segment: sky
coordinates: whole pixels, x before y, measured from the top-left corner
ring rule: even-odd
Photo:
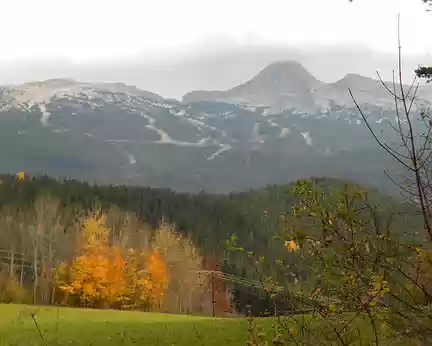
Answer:
[[[278,52],[279,56],[289,56],[288,51],[300,50],[318,58],[323,50],[329,64],[332,59],[329,51],[348,53],[360,47],[367,55],[365,66],[375,60],[377,55],[388,56],[395,53],[397,45],[396,24],[397,13],[401,13],[401,35],[404,54],[432,60],[432,41],[428,38],[432,30],[432,12],[426,12],[421,0],[298,0],[72,0],[0,0],[1,8],[0,29],[2,40],[0,47],[0,83],[14,83],[37,78],[68,77],[104,79],[129,82],[135,80],[133,67],[139,66],[144,78],[134,82],[145,87],[159,88],[157,83],[142,85],[146,74],[155,69],[159,71],[160,79],[154,72],[152,78],[157,81],[169,75],[168,70],[210,61],[216,67],[214,57],[223,55],[221,61],[233,58],[240,65],[242,58],[252,62],[251,54],[260,51],[261,57],[256,64],[250,62],[248,72],[239,72],[238,77],[226,78],[226,83],[215,81],[214,88],[233,83],[249,75],[267,61],[262,57],[265,51]],[[177,97],[187,89],[185,85],[177,89],[161,91],[169,96]],[[204,83],[189,83],[188,87],[212,87]],[[322,79],[337,78],[343,71],[334,74]],[[208,82],[205,76],[200,76],[203,81]],[[267,54],[270,60],[276,55]],[[224,68],[218,65],[217,71]],[[206,71],[205,64],[201,68]]]

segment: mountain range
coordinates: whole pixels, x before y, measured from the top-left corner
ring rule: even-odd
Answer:
[[[251,79],[226,91],[191,91],[180,100],[166,99],[159,95],[120,83],[86,83],[68,79],[54,79],[0,88],[0,172],[25,171],[32,174],[46,174],[60,178],[72,178],[102,183],[145,185],[187,191],[227,192],[258,187],[269,184],[282,183],[308,176],[324,176],[354,180],[374,186],[391,189],[392,183],[383,175],[384,167],[395,172],[396,167],[391,159],[381,151],[368,132],[348,91],[349,88],[377,131],[387,132],[395,116],[394,100],[379,80],[348,74],[342,79],[333,83],[325,83],[318,80],[297,62],[285,61],[270,64]],[[432,86],[421,86],[418,91],[418,105],[431,106]],[[392,83],[384,83],[388,88],[393,88]]]

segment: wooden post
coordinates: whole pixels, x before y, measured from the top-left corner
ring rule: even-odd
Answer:
[[[23,287],[23,283],[24,271],[24,255],[21,255],[21,259],[20,276],[20,286]]]
[[[214,283],[214,274],[212,270],[211,275],[211,289],[212,305],[212,316],[215,317],[215,300]]]
[[[15,252],[16,251],[12,250],[10,252],[10,263],[9,274],[12,279],[15,279]]]

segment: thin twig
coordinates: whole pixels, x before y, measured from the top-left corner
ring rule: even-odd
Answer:
[[[401,101],[403,100],[398,96],[397,95],[396,93],[390,90],[390,89],[385,83],[381,77],[378,71],[376,71],[378,78],[381,83],[388,92],[394,97]]]
[[[396,97],[395,97],[394,101],[395,103],[395,107],[397,118],[398,125],[399,129],[399,134],[400,132],[401,139],[405,147],[408,149],[407,142],[407,137],[406,139],[402,129],[402,126],[400,118],[400,114],[398,105],[398,101]],[[394,92],[396,95],[396,90],[395,73],[393,69],[393,86]]]
[[[418,91],[419,84],[417,84],[415,90],[414,89],[414,94],[411,99],[410,106],[409,104],[408,112],[411,112],[411,109],[417,95],[417,91]],[[407,96],[406,96],[407,98],[409,97]]]
[[[386,170],[384,170],[384,174],[399,188],[407,193],[411,195],[415,194],[417,196],[416,192],[414,191],[410,191],[406,188],[402,186],[402,185],[398,183],[390,176]]]
[[[36,317],[34,313],[31,314],[31,315],[35,325],[41,338],[46,346],[48,346],[48,344],[42,333],[40,328],[36,319]]]
[[[414,85],[417,80],[417,76],[414,76],[413,81],[411,84],[410,88],[409,88],[407,93],[406,94],[407,97],[410,97],[410,94]],[[420,83],[417,83],[417,87],[419,84]],[[412,97],[415,98],[415,96]]]

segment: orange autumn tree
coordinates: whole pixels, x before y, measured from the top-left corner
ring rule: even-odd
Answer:
[[[20,181],[24,181],[26,177],[26,176],[25,172],[21,171],[16,174],[16,179]]]
[[[163,297],[164,292],[168,282],[167,268],[159,252],[153,251],[148,258],[147,266],[148,270],[148,275],[150,282],[148,289],[148,294],[153,303],[160,305]]]
[[[57,285],[59,289],[78,300],[79,305],[91,307],[103,307],[110,306],[117,302],[120,296],[124,291],[124,272],[126,263],[121,254],[120,249],[109,244],[109,231],[105,226],[105,217],[94,214],[83,221],[83,227],[81,233],[78,237],[77,248],[77,255],[69,266],[63,262],[60,266],[57,277]]]
[[[109,243],[110,230],[106,226],[106,217],[95,213],[85,220],[77,242],[77,254],[70,264],[62,263],[56,272],[55,278],[58,289],[68,295],[73,304],[90,307],[112,307],[142,309],[158,302],[163,295],[167,280],[165,264],[157,253],[151,251],[149,255],[133,249],[122,252],[120,247]]]

